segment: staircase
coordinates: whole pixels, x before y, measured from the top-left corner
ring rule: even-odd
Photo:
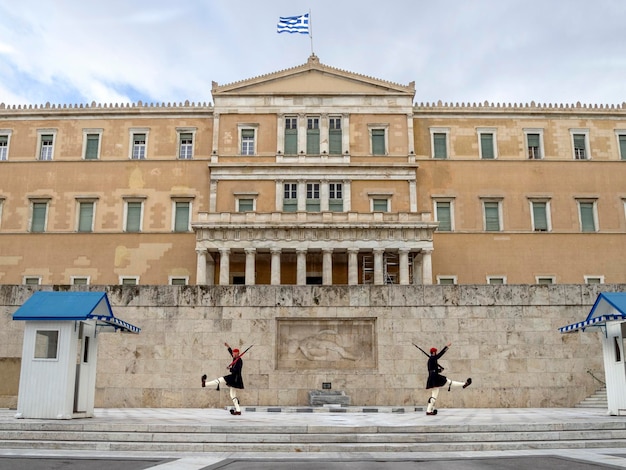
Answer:
[[[575,406],[578,408],[599,408],[608,409],[606,385],[598,390],[593,394],[582,401]]]

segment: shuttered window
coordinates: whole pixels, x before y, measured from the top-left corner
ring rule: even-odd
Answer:
[[[484,202],[485,220],[485,231],[499,231],[501,230],[499,214],[499,202],[488,202]]]
[[[283,206],[283,212],[297,212],[297,183],[284,183]]]
[[[434,158],[438,158],[447,159],[447,135],[444,133],[433,133],[433,154]]]
[[[334,117],[329,119],[329,155],[340,155],[342,152],[342,125],[340,117]]]
[[[494,144],[494,138],[493,134],[489,133],[480,133],[481,147],[481,158],[486,159],[495,159]]]
[[[185,232],[189,231],[190,211],[190,202],[175,202],[175,215],[174,232]]]
[[[587,159],[586,148],[586,136],[583,134],[574,134],[573,137],[574,151],[574,155],[575,159]]]
[[[385,129],[372,129],[371,133],[372,143],[372,155],[385,155],[385,147],[386,149],[385,140]]]
[[[439,222],[438,231],[452,231],[451,216],[451,203],[446,201],[438,201],[436,204],[436,211],[437,221]]]
[[[142,202],[127,202],[127,207],[126,232],[140,232],[141,228]]]
[[[86,138],[86,142],[84,159],[89,160],[98,159],[99,152],[99,148],[100,134],[87,134]]]
[[[285,122],[284,151],[286,155],[297,155],[297,117],[286,117]]]
[[[388,199],[373,199],[372,204],[373,212],[388,212],[388,206],[389,208]]]
[[[241,212],[252,212],[254,209],[254,200],[250,198],[239,198],[238,201],[238,211]]]
[[[46,223],[47,207],[48,206],[47,202],[34,202],[32,205],[32,211],[31,232],[44,232]]]
[[[527,138],[528,158],[531,159],[541,159],[542,157],[540,153],[540,134],[532,133],[527,134]]]
[[[619,135],[619,143],[620,157],[622,160],[626,160],[626,135]]]
[[[533,202],[532,204],[534,227],[534,231],[548,231],[547,208],[547,202]]]
[[[580,217],[581,223],[581,230],[584,232],[596,232],[596,227],[594,215],[594,202],[579,202]]]
[[[79,202],[79,211],[78,232],[92,232],[93,227],[94,202]]]
[[[320,139],[319,118],[315,117],[308,117],[307,120],[307,155],[320,155]]]

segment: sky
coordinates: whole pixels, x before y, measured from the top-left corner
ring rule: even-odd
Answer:
[[[213,80],[222,85],[302,65],[313,51],[324,65],[405,85],[415,81],[415,103],[471,103],[475,102],[506,103],[621,104],[626,102],[626,0],[617,0],[227,0],[0,0],[0,102],[8,105],[118,103],[212,102],[211,89]],[[295,16],[310,12],[312,35],[276,33],[279,16]]]

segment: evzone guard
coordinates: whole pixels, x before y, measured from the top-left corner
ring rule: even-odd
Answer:
[[[442,357],[451,345],[449,342],[438,354],[437,348],[433,347],[430,350],[430,355],[416,345],[415,346],[428,356],[429,356],[427,364],[428,370],[428,376],[426,388],[431,390],[431,396],[428,401],[426,415],[437,415],[437,410],[435,404],[441,387],[447,386],[449,392],[451,388],[466,388],[472,383],[472,379],[470,377],[464,382],[453,381],[440,373],[445,369],[438,364],[438,359]]]
[[[224,376],[208,382],[208,384],[214,386],[216,390],[220,390],[220,385],[229,387],[230,395],[234,408],[229,410],[232,415],[241,415],[241,410],[239,404],[239,400],[237,396],[237,389],[244,389],[242,374],[243,360],[242,362],[241,356],[253,346],[248,347],[241,355],[239,349],[231,349],[227,342],[223,344],[228,348],[228,351],[232,358],[232,362],[227,367],[230,372],[230,374]],[[206,387],[207,383],[207,375],[205,374],[201,377],[202,383],[202,387]]]

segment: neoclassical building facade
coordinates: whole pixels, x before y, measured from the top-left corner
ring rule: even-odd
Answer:
[[[302,285],[626,283],[626,105],[609,105],[420,103],[414,83],[403,85],[326,66],[314,54],[300,66],[225,85],[212,84],[212,102],[12,106],[0,105],[0,284],[95,284]]]

